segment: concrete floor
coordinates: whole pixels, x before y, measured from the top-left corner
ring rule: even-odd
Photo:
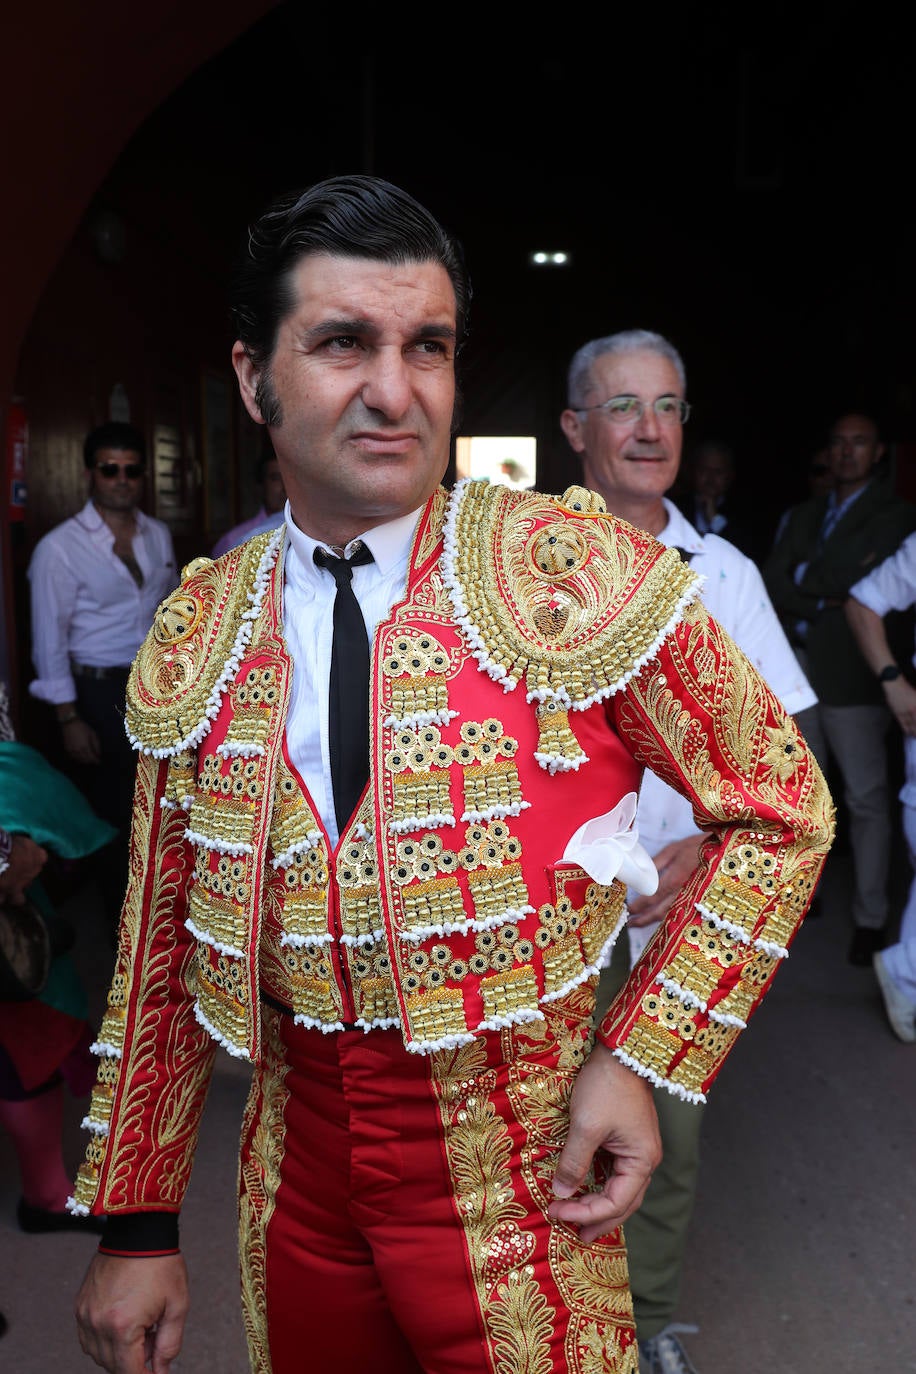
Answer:
[[[872,973],[847,965],[849,868],[843,853],[831,857],[822,887],[822,915],[807,922],[767,1001],[715,1086],[706,1115],[703,1173],[678,1317],[701,1328],[685,1342],[701,1374],[870,1374],[916,1370],[916,1048],[899,1043],[886,1022]],[[193,1305],[183,1355],[173,1368],[186,1374],[249,1374],[236,1292],[234,1193],[238,1127],[247,1087],[247,1069],[220,1055],[183,1222],[183,1243],[191,1275]],[[14,1227],[18,1186],[15,1164],[5,1140],[0,1139],[0,1305],[11,1325],[0,1345],[0,1370],[7,1374],[85,1374],[94,1367],[78,1350],[72,1316],[72,1298],[96,1243],[90,1235],[25,1236]],[[101,1005],[109,960],[89,917],[77,951],[96,1009]],[[65,1147],[75,1166],[80,1156],[82,1103],[73,1103]],[[85,896],[73,905],[85,912]]]

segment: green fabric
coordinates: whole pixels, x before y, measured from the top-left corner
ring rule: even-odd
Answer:
[[[0,829],[29,836],[37,843],[66,859],[77,859],[96,851],[115,837],[116,829],[94,813],[85,798],[68,778],[56,769],[37,751],[17,741],[0,741]]]
[[[656,1335],[675,1318],[700,1165],[700,1139],[704,1113],[701,1105],[684,1101],[664,1088],[656,1088],[653,1093],[664,1154],[640,1207],[624,1226],[637,1337],[643,1341]],[[629,970],[629,942],[624,930],[615,945],[611,964],[600,976],[595,1019],[600,1020],[626,980]]]

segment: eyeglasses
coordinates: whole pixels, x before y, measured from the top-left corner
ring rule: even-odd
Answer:
[[[651,408],[659,422],[663,424],[684,424],[689,417],[691,407],[687,402],[675,396],[661,396],[653,402],[645,402],[638,397],[630,395],[617,395],[597,405],[577,408],[581,413],[600,410],[605,413],[612,423],[623,425],[637,422],[642,419],[647,408]]]
[[[135,463],[120,464],[112,462],[104,462],[95,465],[93,470],[107,479],[114,479],[122,475],[129,479],[137,479],[144,474],[145,469],[142,463]]]

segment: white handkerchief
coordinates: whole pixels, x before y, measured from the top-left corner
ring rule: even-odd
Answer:
[[[642,895],[653,895],[658,887],[658,874],[652,859],[639,841],[635,822],[638,793],[630,792],[608,813],[585,822],[570,839],[563,856],[563,861],[577,864],[597,882],[607,886],[616,878]]]

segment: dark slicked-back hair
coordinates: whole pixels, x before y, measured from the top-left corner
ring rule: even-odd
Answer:
[[[142,434],[137,428],[125,422],[109,421],[93,429],[86,437],[83,448],[84,463],[87,469],[94,468],[97,454],[100,450],[109,449],[136,452],[145,464],[146,459],[145,442]]]
[[[305,189],[283,196],[271,204],[251,226],[232,281],[230,305],[236,333],[258,371],[269,369],[280,324],[294,306],[291,284],[292,270],[305,255],[317,253],[374,260],[392,265],[433,261],[440,264],[448,274],[455,292],[459,344],[466,331],[471,289],[460,246],[427,210],[407,193],[384,180],[364,175],[334,177]]]

